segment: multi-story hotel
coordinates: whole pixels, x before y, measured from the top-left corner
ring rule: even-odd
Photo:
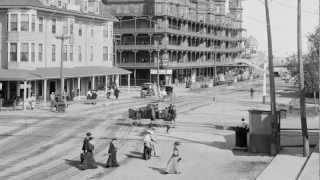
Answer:
[[[76,89],[78,95],[83,95],[90,89],[104,89],[112,82],[117,84],[119,81],[119,75],[128,74],[128,71],[113,67],[113,22],[117,19],[105,12],[102,14],[100,10],[102,3],[97,0],[0,0],[0,35],[1,39],[0,48],[0,59],[1,63],[0,76],[0,97],[9,100],[15,97],[28,97],[31,93],[35,94],[38,98],[46,100],[52,92],[60,93],[60,66],[63,61],[63,74],[65,78],[64,89],[69,94]]]
[[[158,63],[160,67],[161,81],[165,82],[169,84],[173,82],[181,82],[187,79],[194,81],[204,77],[209,78],[213,78],[216,74],[229,72],[230,69],[236,70],[240,67],[236,62],[243,51],[242,22],[242,11],[241,0],[137,0],[133,1],[125,0],[104,0],[103,12],[109,12],[117,17],[120,20],[114,24],[114,29],[117,35],[118,43],[116,47],[116,66],[132,71],[132,79],[134,84],[138,84],[149,81],[154,82],[157,76]]]

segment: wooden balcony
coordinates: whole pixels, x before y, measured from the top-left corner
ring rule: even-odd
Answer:
[[[116,47],[118,50],[129,51],[150,51],[165,50],[183,51],[196,52],[212,52],[216,53],[220,52],[225,53],[235,53],[243,51],[243,48],[220,48],[200,47],[185,46],[173,45],[163,45],[155,46],[157,45],[152,45],[146,44],[148,45],[119,45]]]
[[[162,64],[161,68],[162,67],[171,69],[188,68],[194,68],[207,67],[222,66],[226,66],[235,65],[233,60],[223,60],[219,62],[214,63],[214,61],[212,60],[206,60],[208,61],[201,60],[197,60],[199,61],[187,62],[169,62]],[[143,63],[125,62],[121,62],[123,63],[118,63],[117,66],[123,68],[145,69],[148,69],[157,68],[157,64],[155,63]]]
[[[138,29],[132,28],[127,28],[117,29],[114,31],[118,34],[130,34],[134,33],[141,34],[163,33],[168,33],[177,35],[181,35],[191,37],[203,38],[208,39],[214,40],[229,41],[241,41],[245,38],[239,37],[233,37],[223,36],[211,34],[200,32],[194,32],[186,31],[182,29],[175,29],[169,28],[160,27],[156,28],[136,28]]]

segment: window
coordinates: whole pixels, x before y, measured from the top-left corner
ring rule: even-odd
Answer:
[[[108,25],[104,26],[103,34],[105,38],[108,38],[108,26],[106,26]]]
[[[43,56],[43,44],[39,44],[38,49],[38,61],[41,62],[42,62]]]
[[[73,46],[71,44],[69,53],[70,57],[70,61],[73,61]]]
[[[10,43],[10,61],[13,62],[17,62],[17,43]]]
[[[36,23],[35,25],[36,21],[35,23],[36,19],[36,16],[34,15],[32,15],[31,24],[32,22],[31,26],[32,32],[35,32]]]
[[[39,32],[43,32],[43,24],[44,20],[43,17],[39,17],[38,22],[39,20]]]
[[[108,47],[104,46],[106,47],[103,47],[103,61],[108,61]]]
[[[113,35],[113,27],[111,25],[109,29],[110,29],[110,35],[109,33],[110,37],[110,39]]]
[[[91,29],[91,37],[95,36],[94,35],[94,31],[92,27]]]
[[[21,14],[21,31],[25,31],[28,32],[29,30],[29,15],[27,14]]]
[[[16,14],[11,14],[10,17],[10,31],[18,31],[18,15]]]
[[[81,36],[82,36],[82,24],[79,24],[79,28],[78,35]]]
[[[83,61],[82,60],[82,55],[81,46],[78,47],[79,58],[79,62]]]
[[[67,54],[68,56],[67,51],[67,45],[64,45],[63,50],[63,60],[66,61],[67,61]]]
[[[58,5],[60,8],[62,4],[61,0],[58,1]]]
[[[29,60],[29,44],[27,43],[21,43],[20,61],[23,62],[28,62]]]
[[[56,60],[56,45],[52,45],[52,62],[55,62]]]
[[[72,36],[73,32],[73,23],[71,23],[70,26],[70,33]]]
[[[90,61],[93,61],[93,46],[91,46],[90,49]]]
[[[56,32],[56,19],[52,19],[52,33],[55,34]]]
[[[32,43],[31,46],[31,62],[35,62],[35,43]]]
[[[66,20],[63,24],[63,34],[68,34],[68,23]]]

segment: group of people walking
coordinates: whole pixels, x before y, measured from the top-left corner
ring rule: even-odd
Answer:
[[[93,152],[94,152],[94,146],[91,142],[91,141],[93,138],[91,133],[89,131],[86,135],[86,136],[83,141],[82,151],[83,151],[80,156],[81,164],[81,168],[84,169],[93,169],[97,168],[97,167]],[[106,168],[113,167],[118,167],[119,165],[117,161],[117,147],[115,141],[118,139],[114,138],[113,138],[109,144],[108,157],[107,161],[105,165]]]
[[[97,168],[97,164],[94,157],[94,146],[92,142],[90,141],[93,139],[92,135],[89,131],[83,141],[82,149],[82,153],[80,155],[81,165],[81,169],[85,170],[86,169],[93,169]],[[152,156],[156,157],[159,157],[159,151],[157,141],[153,135],[153,132],[150,130],[148,130],[144,138],[143,155],[142,159],[149,160]],[[179,164],[182,158],[180,156],[178,146],[181,144],[178,142],[174,142],[174,146],[172,154],[169,159],[167,163],[166,168],[164,172],[166,174],[177,174],[181,173],[179,166]],[[119,164],[117,160],[117,153],[118,149],[116,143],[117,138],[113,138],[110,143],[107,155],[108,155],[108,158],[105,164],[106,169],[107,168],[114,167],[119,167]]]

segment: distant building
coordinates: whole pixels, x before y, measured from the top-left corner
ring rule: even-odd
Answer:
[[[0,0],[0,35],[1,39],[0,48],[0,58],[1,64],[0,75],[0,96],[6,100],[17,97],[23,97],[24,92],[28,90],[27,97],[33,92],[38,98],[47,99],[50,92],[60,92],[60,67],[61,59],[63,58],[65,82],[65,90],[69,95],[72,91],[76,90],[83,95],[90,89],[103,89],[113,81],[117,83],[119,78],[119,74],[128,74],[128,72],[117,68],[113,68],[113,22],[117,19],[105,12],[102,16],[100,12],[101,2],[97,0]],[[59,35],[70,37],[64,41],[62,46],[62,40],[58,39]],[[27,88],[20,83],[27,83]]]
[[[132,71],[132,80],[134,84],[139,84],[145,82],[152,82],[156,81],[157,66],[158,54],[160,67],[161,81],[170,84],[174,82],[183,82],[187,80],[195,81],[204,77],[213,78],[216,72],[223,73],[228,70],[238,68],[235,59],[239,57],[244,50],[243,46],[242,27],[242,10],[241,0],[137,0],[133,1],[129,0],[103,0],[105,5],[102,9],[102,12],[109,12],[117,17],[120,20],[114,24],[115,34],[118,36],[115,56],[116,56],[115,64],[119,67]]]

